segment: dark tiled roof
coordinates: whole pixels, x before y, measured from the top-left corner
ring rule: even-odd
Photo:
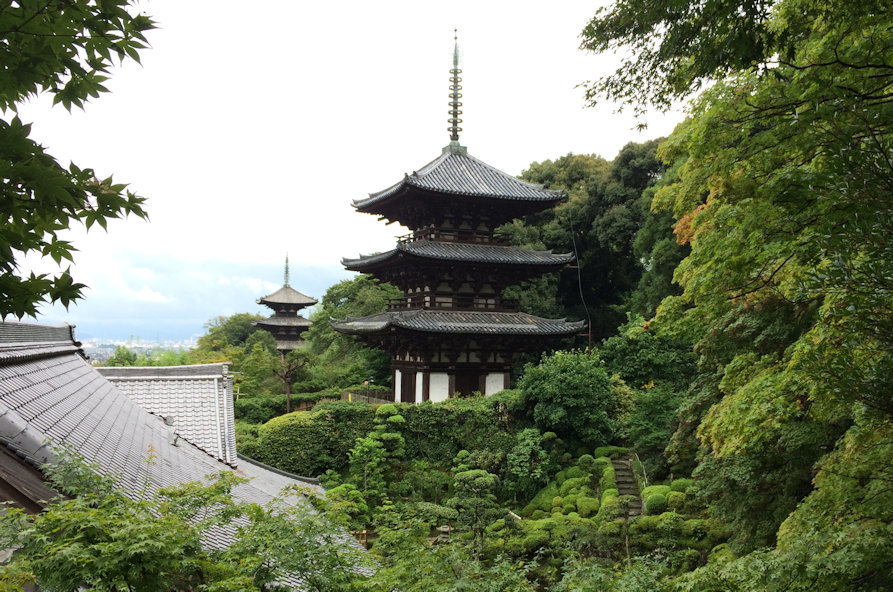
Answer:
[[[122,393],[107,379],[85,362],[73,340],[41,342],[46,336],[45,326],[0,322],[0,443],[28,464],[39,465],[55,460],[57,447],[64,446],[76,452],[106,475],[113,477],[125,492],[134,498],[153,494],[157,489],[192,481],[203,481],[206,476],[233,469],[182,439],[175,442],[172,429],[159,417],[148,412]],[[322,488],[243,462],[243,467],[233,472],[253,478],[250,482],[236,486],[231,495],[239,500],[266,505],[284,486],[293,485],[310,494],[322,494]],[[210,531],[204,543],[212,548],[225,548],[233,539],[235,525],[228,525]],[[300,575],[291,575],[283,582],[293,589],[305,589]],[[286,502],[302,508],[308,507],[303,497],[291,495]],[[352,537],[344,536],[344,545],[355,545]]]
[[[301,307],[313,305],[318,301],[295,290],[289,286],[283,286],[283,287],[267,296],[258,299],[258,304],[286,304],[301,305]]]
[[[275,315],[263,320],[254,322],[254,325],[261,327],[308,327],[311,325],[311,321],[303,317],[297,315],[291,316],[285,316]]]
[[[409,255],[425,259],[474,263],[487,263],[507,265],[559,267],[571,262],[573,258],[573,254],[555,254],[550,251],[534,251],[514,246],[502,246],[474,243],[462,243],[425,240],[400,242],[395,249],[383,253],[365,256],[355,259],[343,259],[342,263],[346,268],[357,271],[396,258],[401,254]]]
[[[528,183],[501,171],[469,155],[463,147],[453,147],[447,146],[439,157],[387,189],[371,194],[368,198],[355,201],[353,205],[356,209],[363,211],[394,195],[407,186],[435,192],[510,200],[558,202],[564,194],[559,191],[544,189],[543,186]]]
[[[343,320],[331,320],[333,327],[339,332],[358,335],[380,333],[392,328],[431,333],[503,335],[558,336],[572,334],[580,331],[585,326],[584,322],[569,322],[564,319],[547,319],[520,312],[448,311],[413,310],[411,311],[389,311],[365,317],[349,317]]]
[[[174,430],[184,439],[220,460],[235,465],[237,460],[234,433],[234,416],[232,400],[232,376],[227,374],[227,363],[185,366],[157,367],[109,367],[97,368],[98,372],[114,383],[117,388],[138,404],[152,413],[172,420]]]

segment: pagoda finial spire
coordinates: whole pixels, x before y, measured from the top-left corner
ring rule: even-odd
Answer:
[[[284,284],[285,286],[289,286],[289,280],[290,282],[289,273],[289,263],[288,254],[286,253],[285,261],[284,278]]]
[[[451,144],[458,146],[459,134],[463,129],[459,126],[463,121],[459,118],[462,113],[460,109],[462,105],[460,99],[462,96],[461,92],[460,77],[458,44],[457,37],[457,29],[454,29],[454,40],[453,67],[450,71],[451,75],[450,96],[450,111],[449,128]]]

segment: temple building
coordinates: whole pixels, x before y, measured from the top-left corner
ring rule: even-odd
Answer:
[[[514,219],[550,208],[565,198],[564,194],[519,180],[471,156],[459,142],[460,72],[456,47],[451,78],[450,142],[436,159],[392,186],[353,203],[355,210],[405,225],[413,231],[388,252],[341,261],[348,270],[371,274],[402,289],[405,296],[390,303],[387,311],[369,316],[332,321],[335,330],[360,337],[370,345],[384,349],[391,354],[395,400],[404,402],[441,401],[456,393],[467,395],[477,391],[489,395],[509,387],[512,357],[516,352],[542,350],[545,340],[580,333],[585,323],[541,318],[519,311],[516,303],[501,297],[505,288],[544,273],[559,270],[573,260],[572,255],[533,251],[510,245],[494,236],[494,229]]]
[[[271,294],[258,299],[257,303],[273,309],[274,313],[270,318],[253,323],[258,327],[272,334],[277,343],[277,348],[283,356],[303,344],[302,334],[309,329],[311,322],[298,313],[302,309],[316,304],[317,300],[305,295],[290,287],[289,282],[289,268],[288,259],[286,255],[284,282],[283,287]]]

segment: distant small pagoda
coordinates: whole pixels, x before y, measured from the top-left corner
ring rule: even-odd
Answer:
[[[283,356],[299,347],[303,344],[302,334],[309,329],[311,322],[299,314],[300,309],[317,304],[316,300],[297,291],[289,286],[289,263],[286,255],[283,287],[271,294],[257,300],[257,304],[262,304],[272,309],[275,313],[267,319],[255,322],[256,326],[272,334],[277,343],[277,349]]]

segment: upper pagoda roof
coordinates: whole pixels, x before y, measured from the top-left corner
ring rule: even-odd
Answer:
[[[467,149],[457,143],[452,143],[444,148],[440,156],[413,173],[405,175],[401,181],[381,191],[370,194],[368,198],[354,201],[353,205],[358,211],[372,213],[381,213],[381,206],[402,195],[408,190],[414,189],[450,195],[471,196],[487,199],[510,201],[537,202],[542,203],[542,207],[547,207],[563,199],[564,194],[560,191],[546,189],[542,186],[525,182],[494,167],[468,154]]]
[[[509,335],[556,336],[571,335],[583,329],[585,322],[570,322],[564,319],[547,319],[520,312],[450,311],[421,310],[389,311],[363,317],[348,317],[343,320],[331,319],[331,323],[336,330],[344,334],[365,335],[380,333],[392,328],[431,333],[467,334],[478,335]]]
[[[288,285],[286,285],[271,294],[258,299],[258,304],[263,304],[267,305],[276,304],[285,304],[298,305],[302,307],[316,304],[318,301],[295,290]]]
[[[364,256],[354,259],[343,258],[342,263],[348,270],[361,271],[370,267],[396,260],[405,255],[429,260],[507,265],[559,267],[573,261],[573,254],[555,254],[551,251],[534,251],[515,246],[502,246],[485,244],[446,242],[423,239],[423,240],[400,242],[395,249],[382,253]]]

